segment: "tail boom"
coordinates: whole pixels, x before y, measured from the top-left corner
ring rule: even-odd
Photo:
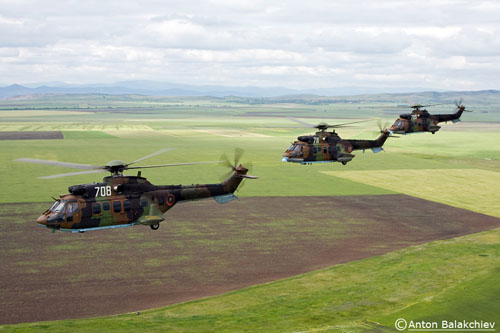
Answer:
[[[379,151],[383,150],[382,147],[385,142],[390,135],[390,132],[386,129],[382,131],[382,132],[377,139],[373,140],[349,140],[353,147],[353,150],[360,150],[371,149],[375,152],[379,152]]]

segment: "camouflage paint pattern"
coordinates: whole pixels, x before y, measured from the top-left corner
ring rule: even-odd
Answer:
[[[249,170],[240,165],[234,169],[230,177],[222,183],[214,184],[154,186],[145,178],[138,176],[131,176],[117,175],[105,177],[102,182],[89,184],[70,186],[69,190],[70,194],[61,195],[51,208],[47,210],[37,219],[37,223],[53,229],[66,229],[82,231],[86,229],[123,226],[137,224],[149,225],[156,230],[159,223],[165,219],[161,216],[178,202],[223,196],[229,196],[227,201],[237,198],[232,195],[244,178],[257,178],[246,174]]]
[[[450,121],[455,122],[459,121],[462,114],[465,110],[465,106],[459,105],[456,113],[450,114],[431,114],[426,110],[420,110],[418,108],[411,113],[401,115],[388,130],[392,133],[401,134],[405,134],[419,132],[430,132],[433,134],[441,128],[438,124],[441,122],[445,122]]]
[[[384,130],[376,140],[369,140],[341,139],[335,131],[330,132],[324,131],[318,131],[315,135],[307,136],[299,136],[283,154],[283,161],[305,164],[321,162],[342,162],[344,165],[356,156],[350,153],[355,150],[360,150],[371,149],[375,152],[380,151],[382,146],[390,135],[389,130]]]

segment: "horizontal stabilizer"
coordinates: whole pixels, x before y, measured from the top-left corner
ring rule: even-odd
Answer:
[[[371,152],[377,153],[385,150],[381,147],[374,147],[370,149],[373,151]]]
[[[239,198],[232,193],[228,193],[230,194],[227,194],[216,196],[213,197],[216,202],[220,204],[223,204],[232,201]]]
[[[452,122],[455,123],[459,122],[462,120],[459,118],[455,119],[453,119]]]
[[[246,174],[245,175],[241,174],[237,174],[236,176],[240,178],[254,179],[258,179],[258,177],[256,176],[254,176]]]

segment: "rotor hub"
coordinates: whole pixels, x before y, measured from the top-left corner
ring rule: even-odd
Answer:
[[[107,163],[104,168],[112,173],[116,175],[122,173],[127,166],[123,161],[119,160],[112,160]]]

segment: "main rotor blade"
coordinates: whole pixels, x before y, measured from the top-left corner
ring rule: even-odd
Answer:
[[[39,177],[39,179],[51,179],[64,177],[69,176],[79,175],[86,174],[98,173],[107,172],[107,170],[88,170],[90,171],[86,171],[74,172],[66,173],[51,175],[47,176]]]
[[[333,125],[328,125],[329,128],[332,128],[343,127],[347,125],[358,123],[371,121],[375,119],[373,117],[372,119],[368,119],[352,122],[344,123]]]
[[[45,160],[29,158],[20,158],[15,160],[15,161],[31,163],[40,164],[59,166],[67,167],[77,169],[98,169],[102,167],[96,166],[83,164],[73,163],[62,162],[49,160]]]
[[[314,128],[315,126],[315,125],[298,119],[294,118],[286,118],[289,120],[297,123],[303,125],[307,126],[307,128]]]
[[[427,104],[425,105],[417,104],[409,106],[409,108],[420,108],[436,106],[448,104],[450,103],[439,103],[437,104]]]
[[[232,170],[233,170],[235,166],[233,166],[229,160],[229,159],[225,153],[223,153],[220,158],[220,159],[224,165]]]
[[[152,157],[163,153],[172,150],[176,148],[166,148],[161,150],[160,150],[143,157],[132,162],[127,164],[128,165],[130,165],[138,162]]]
[[[131,169],[136,169],[155,168],[160,167],[177,166],[188,165],[203,164],[218,163],[222,163],[225,161],[205,161],[203,162],[193,162],[177,163],[169,164],[157,165],[141,166],[129,167],[125,167],[124,170]]]

